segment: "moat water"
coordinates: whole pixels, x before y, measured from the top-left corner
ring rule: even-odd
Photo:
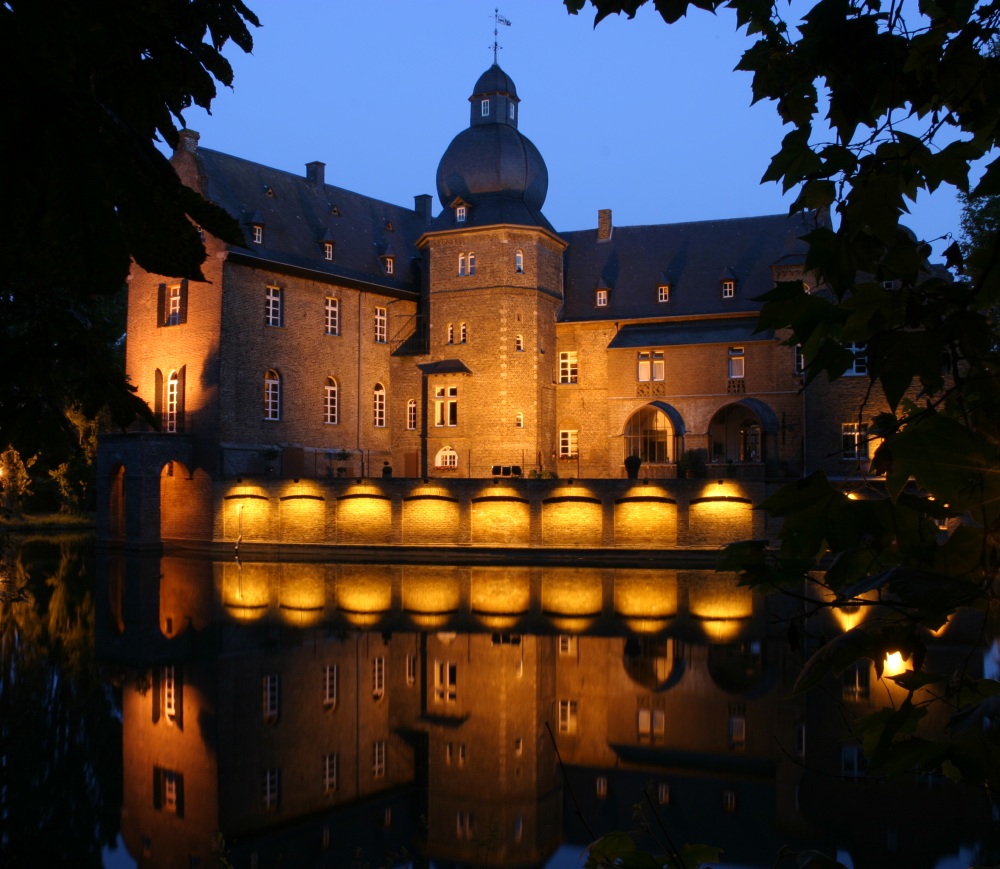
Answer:
[[[988,796],[937,777],[912,775],[885,781],[868,777],[850,722],[892,700],[874,675],[852,675],[801,697],[791,690],[808,648],[844,625],[798,623],[797,602],[753,595],[731,576],[702,570],[593,566],[581,563],[491,565],[308,562],[98,553],[87,536],[24,538],[9,565],[6,598],[0,605],[1,865],[197,867],[583,866],[588,842],[613,831],[634,831],[638,845],[657,854],[696,841],[719,847],[724,867],[795,866],[780,850],[819,849],[850,866],[959,868],[998,863],[1000,836]],[[989,675],[996,655],[984,648],[980,664]],[[791,641],[793,621],[806,641]]]

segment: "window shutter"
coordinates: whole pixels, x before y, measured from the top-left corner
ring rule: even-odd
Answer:
[[[162,770],[158,767],[154,766],[153,773],[153,807],[157,810],[162,810],[162,797],[163,793]]]
[[[155,725],[159,720],[161,715],[161,698],[162,688],[161,669],[158,667],[153,667],[152,674],[152,721]]]
[[[164,389],[163,373],[160,369],[156,369],[155,375],[154,394],[154,410],[158,423],[162,424]]]
[[[177,390],[176,423],[176,431],[181,434],[185,429],[185,417],[184,413],[185,403],[185,384],[186,366],[182,366],[177,373]]]
[[[158,286],[157,311],[157,326],[160,327],[164,326],[166,321],[166,284],[161,282]]]
[[[182,665],[178,664],[174,666],[175,700],[175,713],[174,722],[178,729],[183,730],[183,693],[184,677]],[[179,805],[181,805],[180,798],[179,796]],[[182,792],[180,785],[178,789]]]
[[[176,795],[176,815],[179,817],[184,817],[184,778],[183,774],[174,772]]]
[[[189,282],[186,278],[181,281],[180,300],[179,323],[186,323],[187,321],[188,300]]]

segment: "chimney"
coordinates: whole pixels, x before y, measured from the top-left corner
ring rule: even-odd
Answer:
[[[414,196],[414,210],[422,217],[424,224],[430,224],[432,217],[432,196],[428,194],[420,194]]]
[[[314,161],[306,164],[306,179],[315,187],[322,187],[325,183],[325,163],[318,161]]]
[[[603,241],[610,240],[613,231],[612,222],[612,213],[611,209],[599,209],[598,214],[597,241]]]
[[[178,150],[190,153],[196,153],[200,136],[198,132],[192,130],[184,129],[179,132],[179,140]]]

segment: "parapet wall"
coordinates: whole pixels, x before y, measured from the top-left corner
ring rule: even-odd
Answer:
[[[209,481],[200,475],[175,472],[160,476],[161,539],[166,542],[244,545],[458,547],[622,549],[714,548],[739,539],[774,537],[776,526],[769,527],[765,513],[753,509],[770,493],[771,483],[737,480],[515,480],[505,479],[423,480],[407,478],[320,481],[261,478]]]

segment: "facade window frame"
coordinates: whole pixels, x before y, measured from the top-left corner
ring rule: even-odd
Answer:
[[[324,666],[323,679],[323,706],[327,708],[335,708],[338,701],[338,664],[328,664]]]
[[[265,373],[264,384],[264,420],[269,421],[281,421],[281,376],[276,370],[270,369]]]
[[[732,279],[724,279],[721,283],[721,294],[723,299],[730,299],[735,297],[735,288],[736,282]]]
[[[375,306],[374,311],[374,341],[381,344],[387,342],[387,308],[380,306]]]
[[[373,390],[373,426],[376,428],[386,428],[386,392],[385,388],[381,383],[377,383]]]
[[[730,379],[744,379],[746,370],[745,359],[745,348],[741,346],[734,346],[728,348],[728,375]]]
[[[265,325],[269,327],[279,328],[283,326],[283,293],[282,288],[272,285],[266,286],[265,301]]]
[[[435,427],[453,427],[458,425],[458,386],[435,386]]]
[[[340,332],[339,301],[337,297],[329,296],[325,298],[324,316],[325,334],[329,336],[339,336]]]
[[[657,299],[658,303],[668,303],[670,300],[670,290],[671,288],[669,284],[659,284],[657,288]]]
[[[417,411],[417,401],[414,399],[409,399],[407,403],[407,430],[416,430],[418,418]]]
[[[458,454],[456,450],[448,445],[440,449],[436,455],[435,460],[435,468],[451,470],[457,469],[458,465]]]
[[[595,293],[595,307],[604,307],[608,306],[608,291],[605,289],[598,289]]]
[[[434,662],[434,702],[438,704],[454,704],[457,700],[457,663],[452,661],[439,660]]]
[[[339,423],[339,406],[338,385],[336,379],[331,376],[327,376],[324,392],[324,424],[331,425],[335,425]]]
[[[578,729],[578,701],[575,699],[563,698],[558,700],[558,732],[566,734],[575,734]]]
[[[559,352],[559,378],[558,382],[561,384],[574,384],[578,383],[578,360],[577,351],[573,350]]]
[[[563,460],[576,459],[579,453],[578,442],[578,430],[567,430],[559,430],[559,458]]]
[[[842,445],[841,458],[846,461],[866,461],[870,458],[869,451],[869,425],[855,420],[842,423],[841,443]]]

